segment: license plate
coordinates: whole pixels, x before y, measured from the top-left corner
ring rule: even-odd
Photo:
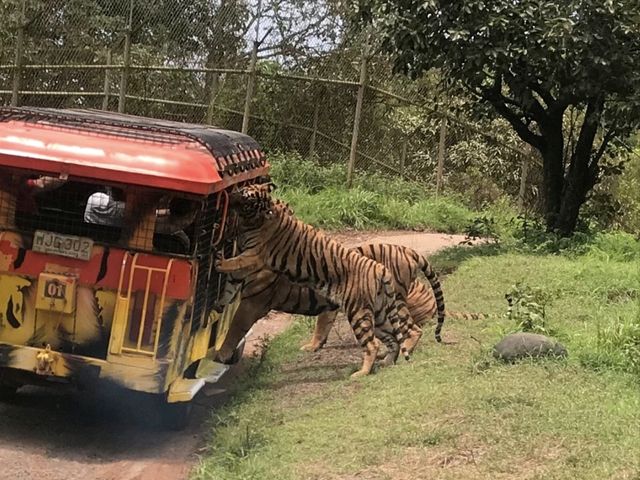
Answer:
[[[64,235],[52,232],[38,230],[35,232],[33,242],[33,251],[42,253],[53,254],[73,258],[90,261],[93,244],[93,240],[89,238],[69,235]]]

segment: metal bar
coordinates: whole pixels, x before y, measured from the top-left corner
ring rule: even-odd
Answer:
[[[110,69],[106,68],[104,74],[104,97],[102,106],[102,110],[108,110],[109,103],[110,97]],[[110,48],[107,50],[106,57],[107,65],[110,65],[112,62],[112,51]]]
[[[202,68],[180,67],[158,66],[143,66],[137,65],[135,66],[130,66],[129,69],[139,71],[158,71],[177,72],[202,73],[236,74],[243,75],[250,73],[249,70],[239,69],[211,68]]]
[[[128,70],[145,71],[161,71],[174,72],[205,73],[236,74],[243,75],[248,74],[249,70],[237,69],[209,68],[175,67],[163,66],[150,66],[130,65]],[[121,70],[125,64],[31,64],[20,66],[24,70],[99,70],[103,69],[116,70]],[[0,65],[0,70],[15,70],[15,65]]]
[[[530,158],[527,154],[522,157],[521,173],[519,190],[518,199],[518,206],[520,210],[524,207],[525,201],[527,181],[529,168],[529,162]]]
[[[169,276],[174,260],[175,259],[169,259],[166,270],[164,270],[164,279],[161,297],[159,306],[158,311],[159,312],[157,321],[157,323],[155,317],[153,321],[156,328],[155,335],[153,350],[153,355],[155,360],[158,347],[161,328],[162,324],[164,307],[166,299],[166,293],[168,284],[168,280]]]
[[[89,97],[100,96],[104,96],[104,92],[88,92],[80,91],[72,92],[50,91],[29,91],[21,90],[20,93],[22,95],[47,96],[85,96]],[[0,94],[8,94],[12,93],[12,90],[0,90]]]
[[[428,110],[433,113],[435,113],[435,109],[421,105],[417,102],[408,98],[377,87],[368,85],[367,88],[372,91],[389,97],[412,105],[417,105]]]
[[[215,106],[215,102],[218,95],[219,83],[219,73],[215,72],[212,75],[210,88],[209,93],[210,97],[206,115],[206,123],[212,126]]]
[[[446,145],[447,120],[447,116],[442,116],[439,142],[438,151],[437,176],[436,179],[436,199],[439,195],[440,191],[442,187],[443,179],[443,168],[445,155]]]
[[[260,30],[260,24],[262,12],[262,0],[258,0],[256,14],[255,36],[252,49],[250,63],[249,73],[247,81],[247,86],[242,125],[242,133],[247,134],[248,132],[250,116],[251,104],[253,97],[256,78],[256,69],[258,53],[258,49],[260,44],[259,36]]]
[[[123,66],[121,72],[120,87],[118,107],[118,113],[125,113],[126,103],[126,96],[130,63],[131,40],[133,13],[134,0],[130,0],[129,20],[125,34],[125,41],[123,57]]]
[[[356,103],[356,107],[354,115],[354,120],[349,159],[347,169],[347,188],[351,187],[353,179],[353,174],[357,153],[357,147],[362,111],[364,97],[367,81],[367,74],[368,52],[366,48],[365,48],[362,55],[360,73],[360,79]]]
[[[357,87],[361,86],[359,82],[349,81],[333,79],[329,79],[317,77],[311,77],[299,75],[289,74],[276,73],[258,72],[257,75],[261,77],[273,78],[276,79],[280,78],[287,79],[304,81],[312,83],[322,83]]]
[[[181,106],[196,107],[201,108],[208,108],[207,104],[192,102],[159,99],[150,97],[145,97],[133,95],[126,95],[126,99],[130,100],[145,101],[162,104],[168,105]],[[233,113],[243,114],[242,112],[229,110],[232,114]],[[221,110],[227,110],[221,107],[214,107]]]
[[[20,67],[24,70],[96,70],[103,70],[101,69],[118,70],[124,66],[121,64],[112,64],[108,65],[100,64],[62,64],[64,65],[56,64],[25,64]],[[15,65],[0,65],[0,70],[15,70]]]
[[[316,103],[314,107],[314,112],[313,119],[312,130],[309,147],[309,159],[313,159],[315,152],[316,141],[318,130],[319,108],[319,103]]]
[[[402,150],[400,161],[400,166],[399,170],[404,174],[404,171],[406,160],[408,145],[408,138],[403,139]]]
[[[128,307],[130,307],[131,297],[132,295],[133,279],[137,265],[137,261],[140,254],[137,253],[133,255],[129,271],[129,275],[126,299]],[[130,324],[131,316],[129,311],[125,322],[123,330],[121,333],[122,337],[122,342],[119,349],[121,353],[124,349],[125,340]],[[127,257],[129,256],[128,252],[124,257],[122,266],[121,275],[121,280],[122,280],[126,266]],[[122,299],[122,291],[121,289],[122,285],[119,285],[118,292],[118,296]]]
[[[246,75],[252,72],[250,70],[240,69],[216,68],[195,67],[152,65],[131,65],[128,67],[130,71],[157,71],[195,73],[213,73],[237,75]],[[99,69],[120,70],[125,66],[121,64],[30,64],[20,67],[26,70],[92,70]],[[263,72],[256,72],[256,76],[260,77],[276,79],[286,79],[302,81],[313,83],[321,83],[356,87],[359,86],[359,82],[291,74]],[[14,70],[16,65],[0,65],[0,70]],[[372,87],[367,87],[379,92],[387,94],[393,97],[398,97],[397,95]],[[403,101],[414,104],[416,103],[408,99],[403,99]]]
[[[11,99],[11,106],[17,107],[19,104],[20,89],[22,77],[22,66],[24,58],[24,41],[26,21],[26,9],[27,5],[26,0],[22,0],[21,7],[21,12],[20,25],[17,33],[16,42],[14,66]]]
[[[257,52],[258,46],[258,42],[254,40],[250,65],[250,71],[247,82],[247,86],[242,125],[242,133],[248,133],[250,115],[251,113],[251,104],[253,96],[253,92],[255,84],[256,76]]]
[[[150,269],[146,269],[147,271],[147,277],[145,287],[145,292],[143,302],[143,307],[139,324],[139,329],[137,343],[137,349],[142,351],[142,339],[144,334],[144,330],[146,326],[146,315],[148,307],[149,292],[150,288],[152,272]],[[141,267],[140,270],[144,270],[144,267]]]

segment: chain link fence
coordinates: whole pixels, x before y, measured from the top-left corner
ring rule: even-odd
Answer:
[[[351,172],[377,173],[403,177],[442,189],[468,193],[481,178],[485,197],[487,183],[529,205],[535,194],[536,179],[540,173],[537,158],[510,134],[510,128],[497,122],[473,122],[452,114],[443,98],[430,99],[433,89],[392,75],[388,60],[378,53],[367,32],[352,33],[331,9],[332,3],[298,2],[219,0],[5,0],[0,3],[0,14],[5,21],[0,28],[0,100],[1,104],[69,108],[94,108],[187,122],[207,123],[249,133],[269,150],[293,151],[322,163],[341,162]]]

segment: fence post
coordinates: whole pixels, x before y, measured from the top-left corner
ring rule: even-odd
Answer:
[[[400,160],[400,165],[399,169],[401,175],[404,175],[404,172],[406,160],[408,145],[408,139],[406,136],[404,140],[403,140],[401,157]]]
[[[315,154],[315,150],[317,138],[318,125],[319,115],[319,104],[320,103],[316,102],[314,108],[313,122],[312,126],[312,130],[309,147],[309,160],[313,160]]]
[[[106,62],[107,68],[105,69],[104,86],[103,90],[104,94],[102,106],[102,110],[108,110],[109,106],[110,96],[110,83],[111,71],[110,67],[112,63],[112,51],[110,47],[106,52]]]
[[[251,104],[253,96],[256,78],[256,69],[258,53],[258,49],[260,44],[259,38],[260,28],[260,23],[262,12],[262,0],[258,0],[256,18],[255,36],[252,49],[249,70],[249,75],[247,81],[247,88],[243,116],[242,129],[242,133],[248,134],[251,109]]]
[[[242,129],[242,133],[248,133],[249,123],[251,111],[251,105],[255,83],[256,77],[257,52],[258,48],[258,42],[257,40],[253,42],[253,46],[248,76],[245,102],[243,116]]]
[[[24,57],[24,41],[26,22],[26,12],[27,0],[22,0],[21,5],[21,12],[20,23],[16,39],[15,57],[13,77],[12,87],[11,106],[19,106],[19,98],[22,76],[22,69]]]
[[[522,160],[520,184],[518,198],[518,208],[521,209],[524,207],[525,201],[527,181],[528,176],[529,164],[529,160],[530,160],[528,155],[524,155]]]
[[[443,178],[443,168],[446,149],[447,121],[446,115],[443,115],[441,121],[441,125],[439,142],[438,149],[438,159],[436,177],[436,197],[437,199],[442,188]]]
[[[209,125],[213,125],[213,119],[215,106],[215,102],[218,94],[219,82],[219,72],[212,72],[209,96],[210,95],[206,116],[206,123]]]
[[[368,49],[365,47],[363,51],[360,68],[360,77],[355,111],[351,145],[347,171],[347,188],[351,188],[353,179],[353,174],[357,152],[357,146],[361,119],[364,96],[367,84],[368,76],[367,66],[368,60]]]
[[[129,19],[125,34],[125,40],[123,56],[123,64],[121,72],[119,97],[118,106],[118,113],[125,113],[126,101],[126,96],[128,84],[128,79],[130,63],[130,54],[132,38],[131,39],[132,29],[132,24],[134,0],[130,0]]]

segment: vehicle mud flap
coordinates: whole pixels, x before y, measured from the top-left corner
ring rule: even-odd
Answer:
[[[214,361],[209,358],[203,358],[199,363],[195,375],[196,379],[201,379],[210,384],[218,382],[226,372],[230,369],[230,365],[225,364]]]

